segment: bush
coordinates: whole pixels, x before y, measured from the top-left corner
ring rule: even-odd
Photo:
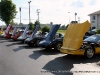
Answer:
[[[45,26],[40,30],[43,32],[49,32],[50,28],[49,26]]]
[[[95,32],[98,34],[100,34],[100,29],[99,29]]]

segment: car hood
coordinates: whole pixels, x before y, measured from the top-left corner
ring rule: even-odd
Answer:
[[[49,33],[46,38],[39,43],[41,45],[46,45],[50,43],[52,41],[53,41],[55,35],[60,26],[60,24],[58,25],[57,23],[56,25],[52,25],[52,28],[51,28]]]
[[[39,30],[40,26],[39,25],[35,25],[37,26],[35,27],[33,32],[29,38],[27,39],[26,40],[26,41],[30,41],[35,38],[35,35],[38,30]]]
[[[87,20],[86,22],[77,24],[70,24],[68,27],[64,36],[63,43],[63,47],[62,45],[61,49],[76,50],[79,49],[83,42],[83,38],[85,34],[89,29],[90,28],[90,24]]]

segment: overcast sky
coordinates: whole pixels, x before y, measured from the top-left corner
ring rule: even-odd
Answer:
[[[40,22],[43,23],[48,23],[53,22],[55,24],[60,24],[64,25],[63,24],[67,25],[69,22],[70,21],[75,20],[75,12],[77,13],[76,18],[76,20],[80,19],[80,22],[83,22],[87,20],[91,20],[90,19],[88,15],[89,14],[99,10],[100,8],[100,0],[31,0],[31,1],[30,5],[30,9],[31,13],[30,11],[31,18],[32,20],[30,21],[34,23],[34,21],[36,21],[38,17],[37,16],[36,10],[39,9],[40,14],[39,18],[40,16]],[[22,9],[21,12],[22,16],[21,14],[22,18],[22,23],[26,24],[29,23],[29,5],[28,1],[30,1],[30,0],[12,0],[15,5],[16,3],[17,10],[18,12],[15,19],[14,20],[15,22],[20,23],[20,19],[18,18],[20,18],[19,7],[23,8]],[[5,24],[2,22],[0,22],[0,25]],[[69,12],[71,13],[68,13]]]

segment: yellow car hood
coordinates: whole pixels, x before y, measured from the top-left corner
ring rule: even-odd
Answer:
[[[80,48],[83,42],[83,38],[85,34],[90,28],[90,24],[87,20],[86,22],[78,24],[70,24],[68,27],[64,36],[63,43],[63,47],[62,45],[61,49],[73,50],[76,50]]]

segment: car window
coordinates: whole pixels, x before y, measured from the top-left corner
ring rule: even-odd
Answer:
[[[86,41],[97,42],[100,40],[100,36],[91,36],[87,38],[83,41]]]

